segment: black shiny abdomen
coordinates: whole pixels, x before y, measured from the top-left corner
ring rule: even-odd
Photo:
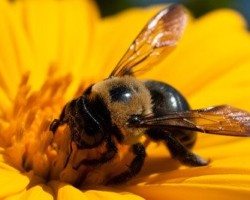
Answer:
[[[183,111],[191,109],[187,101],[180,92],[179,93],[176,89],[169,85],[160,81],[148,80],[149,81],[145,81],[145,85],[149,90],[151,95],[153,108],[153,113],[157,116],[163,116],[170,112]],[[189,148],[191,148],[194,144],[196,140],[196,134],[195,132],[179,130],[178,129],[174,129],[170,131],[174,136],[178,138],[182,143],[184,145]]]

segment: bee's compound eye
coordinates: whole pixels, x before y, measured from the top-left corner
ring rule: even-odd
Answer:
[[[119,85],[121,86],[114,87],[109,91],[112,103],[113,102],[126,102],[130,101],[132,97],[132,93],[133,93],[131,89],[124,85]]]

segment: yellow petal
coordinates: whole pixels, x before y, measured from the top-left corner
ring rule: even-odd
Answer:
[[[0,198],[2,198],[19,192],[25,189],[29,182],[29,180],[27,177],[16,172],[13,172],[8,170],[0,169]]]
[[[71,88],[77,88],[79,83],[83,80],[84,75],[89,73],[91,74],[92,69],[88,67],[87,59],[88,59],[93,47],[92,45],[93,41],[93,37],[96,25],[99,19],[97,13],[97,9],[91,0],[85,1],[60,1],[60,22],[59,20],[60,28],[58,56],[58,64],[63,72],[69,72],[73,74],[73,83],[71,84]]]
[[[218,77],[209,81],[209,82],[205,84],[201,90],[194,92],[190,98],[191,106],[198,108],[219,104],[228,104],[236,106],[250,111],[250,107],[249,103],[247,103],[250,98],[250,61],[236,64],[234,68],[226,71]]]
[[[52,63],[56,61],[56,57],[58,53],[58,49],[59,21],[59,6],[57,1],[52,1],[47,0],[43,1],[20,1],[20,17],[22,17],[24,29],[31,49],[33,53],[32,57],[34,60],[33,66],[27,66],[26,70],[32,70],[31,79],[32,87],[37,88],[41,83],[43,81],[48,68]]]
[[[197,141],[197,147],[200,146],[200,148],[196,150],[196,148],[193,150],[206,156],[212,157],[210,158],[212,159],[225,158],[230,157],[234,158],[241,155],[248,156],[250,152],[249,148],[248,147],[250,144],[250,139],[248,138],[244,138],[226,137],[220,137],[219,136],[220,140],[213,139],[217,136],[212,136],[210,137],[198,137],[201,139]],[[210,143],[210,145],[206,147],[202,141],[207,140],[206,144],[207,143]],[[215,144],[214,140],[215,140],[217,144]],[[248,167],[250,168],[250,164]]]
[[[23,194],[21,199],[28,200],[35,200],[33,199],[38,200],[52,200],[54,199],[52,194],[52,190],[48,187],[44,185],[38,185],[36,186],[35,186],[29,189]]]
[[[134,199],[136,200],[140,200],[145,199],[136,195],[126,192],[109,191],[101,190],[89,190],[85,192],[89,200],[96,199],[100,200],[105,199],[109,200],[109,199],[126,200]]]
[[[26,192],[26,190],[23,190],[22,192],[12,195],[10,195],[3,199],[6,200],[21,200],[23,196]]]
[[[68,185],[58,182],[54,181],[50,183],[50,184],[53,189],[55,194],[56,194],[58,200],[65,200],[70,199],[68,200],[88,199],[86,195],[78,189],[70,185]]]
[[[19,171],[15,168],[11,166],[6,163],[5,162],[3,158],[2,159],[2,155],[0,155],[0,161],[1,159],[0,164],[0,169],[10,170],[13,171],[17,172]]]
[[[128,189],[135,192],[143,197],[147,199],[152,199],[163,200],[167,199],[171,200],[194,199],[200,199],[205,200],[218,199],[223,200],[234,199],[245,200],[249,199],[250,192],[250,188],[242,188],[238,187],[230,186],[203,184],[196,184],[176,183],[178,184],[172,183],[174,184],[159,184],[149,185],[137,186],[133,186]]]
[[[1,81],[5,82],[6,86],[8,89],[10,94],[14,95],[15,92],[19,81],[20,79],[20,67],[17,53],[15,52],[19,49],[17,49],[16,42],[18,43],[17,37],[21,36],[20,32],[22,31],[16,27],[18,26],[13,11],[10,6],[6,1],[1,1],[0,4],[0,64],[1,66],[0,71],[0,75],[5,77],[7,77]],[[8,76],[9,81],[5,81]],[[23,39],[22,41],[19,42],[23,42]]]
[[[100,190],[91,190],[91,189],[84,191],[86,190],[82,190],[82,191],[70,185],[66,185],[62,183],[57,182],[53,181],[55,182],[51,182],[50,184],[54,190],[57,195],[57,199],[60,200],[68,200],[66,199],[75,200],[81,199],[92,200],[115,199],[119,200],[120,198],[121,200],[132,199],[140,200],[144,198],[142,198],[136,195],[126,192],[109,191],[107,187],[107,189],[104,189],[100,188]]]
[[[167,171],[167,167],[165,170],[161,168],[157,173],[151,174],[143,177],[139,177],[138,180],[132,180],[131,186],[132,185],[140,184],[138,185],[153,184],[174,183],[178,183],[183,182],[189,180],[189,181],[194,180],[199,180],[199,178],[208,177],[207,180],[211,177],[214,181],[214,176],[222,176],[224,175],[230,177],[230,175],[236,175],[243,178],[244,187],[247,185],[249,188],[250,183],[245,181],[250,174],[249,159],[245,156],[238,156],[238,158],[232,158],[232,157],[224,159],[218,159],[220,160],[215,159],[211,162],[209,166],[199,167],[186,167],[182,166],[181,168],[177,169],[172,169],[171,171]],[[237,179],[231,181],[230,185],[238,185]],[[242,163],[245,163],[243,168]],[[196,183],[200,183],[199,181]]]
[[[6,108],[10,108],[11,107],[11,103],[9,99],[7,94],[0,88],[0,100],[1,98],[0,105],[0,115],[2,115],[6,109]]]
[[[197,183],[204,184],[208,184],[215,185],[220,186],[218,185],[225,186],[230,186],[244,188],[249,188],[250,184],[250,175],[234,174],[216,174],[214,175],[208,175],[197,177],[192,177],[194,178],[184,180],[182,183],[197,184]]]
[[[47,73],[48,67],[54,64],[59,65],[62,72],[71,72],[79,82],[81,75],[80,71],[86,72],[85,67],[85,61],[88,56],[89,48],[91,46],[93,31],[96,21],[98,18],[97,10],[93,1],[88,0],[84,1],[79,0],[73,1],[68,0],[64,1],[58,1],[47,0],[43,1],[20,1],[6,5],[10,12],[6,12],[7,9],[3,8],[4,12],[8,13],[9,20],[4,20],[2,24],[5,35],[1,37],[3,40],[1,46],[12,49],[2,54],[3,56],[5,66],[11,66],[11,75],[19,74],[14,79],[16,86],[19,81],[20,73],[29,70],[31,71],[31,78],[32,88],[37,89],[42,83]],[[13,28],[8,32],[6,32],[6,22],[11,21],[10,26]],[[14,35],[14,40],[9,36]],[[6,62],[6,58],[10,58]],[[1,22],[0,24],[0,31],[1,29]]]

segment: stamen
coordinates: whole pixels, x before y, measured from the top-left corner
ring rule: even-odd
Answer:
[[[24,74],[15,97],[12,103],[13,107],[10,109],[5,111],[0,117],[0,140],[1,138],[0,147],[2,147],[5,161],[19,170],[23,172],[27,172],[31,171],[35,175],[41,177],[45,180],[52,179],[62,179],[74,183],[79,178],[79,172],[72,169],[74,158],[74,154],[78,150],[74,147],[69,158],[70,144],[70,138],[69,131],[66,126],[59,128],[54,136],[49,127],[54,118],[57,118],[66,102],[64,95],[71,81],[71,76],[69,75],[58,77],[56,74],[56,68],[51,66],[46,79],[40,90],[33,92],[29,84],[29,74]],[[85,86],[82,84],[77,91],[78,96],[83,90]],[[65,162],[67,162],[67,165],[65,169]]]

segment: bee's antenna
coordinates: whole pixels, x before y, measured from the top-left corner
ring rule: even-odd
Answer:
[[[83,95],[81,99],[82,100],[82,104],[83,108],[86,113],[97,125],[100,130],[102,130],[102,127],[98,121],[99,120],[95,120],[97,119],[95,118],[87,107],[87,105],[89,102],[86,96],[87,95]]]

